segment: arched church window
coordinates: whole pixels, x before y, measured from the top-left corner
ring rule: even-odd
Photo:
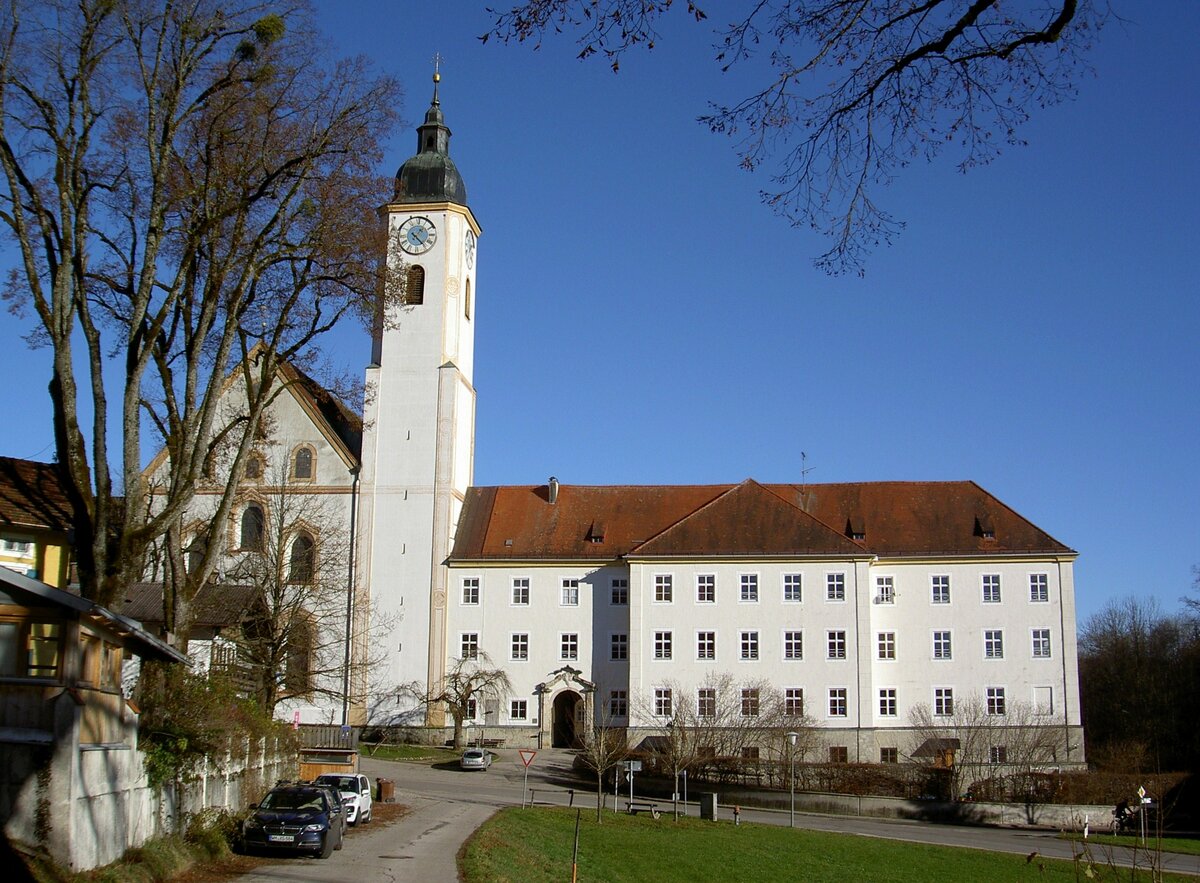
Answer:
[[[299,447],[295,453],[293,463],[293,479],[309,480],[313,478],[313,452],[311,448],[307,447]]]
[[[261,479],[263,474],[263,462],[261,457],[256,454],[252,454],[246,462],[245,475],[247,479],[256,481]]]
[[[208,538],[206,533],[200,533],[193,538],[185,550],[186,558],[186,569],[189,574],[195,574],[201,568],[208,545]]]
[[[261,551],[263,546],[265,522],[264,511],[260,505],[252,503],[246,506],[241,517],[240,546],[241,550]]]
[[[414,265],[408,270],[405,290],[404,303],[408,305],[422,305],[425,279],[425,272],[422,266]]]
[[[468,279],[465,286],[464,309],[465,318],[469,320],[471,317],[471,281]]]
[[[294,538],[291,546],[289,558],[289,582],[294,583],[306,584],[312,582],[314,572],[315,544],[313,538],[308,534],[302,532]]]

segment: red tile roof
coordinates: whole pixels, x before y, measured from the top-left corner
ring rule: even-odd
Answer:
[[[459,523],[452,560],[612,560],[620,557],[861,556],[949,556],[1003,554],[1075,554],[1069,549],[972,482],[885,482],[805,485],[761,485],[749,479],[738,486],[559,486],[557,501],[551,505],[547,486],[510,486],[470,488]]]
[[[0,457],[0,526],[38,528],[66,532],[72,527],[71,509],[63,488],[63,477],[57,464],[4,457]]]

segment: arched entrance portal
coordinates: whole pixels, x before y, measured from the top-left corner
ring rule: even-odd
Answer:
[[[581,698],[580,694],[572,690],[564,690],[554,698],[552,709],[552,746],[558,748],[570,748],[577,747],[577,723]]]

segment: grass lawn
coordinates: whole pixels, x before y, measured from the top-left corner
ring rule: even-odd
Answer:
[[[372,752],[372,746],[363,743],[362,756],[379,760],[430,762],[437,763],[455,761],[459,759],[461,753],[439,747],[403,744],[399,745],[380,745]]]
[[[1157,841],[1153,834],[1148,834],[1145,847],[1150,850],[1160,849],[1164,852],[1177,853],[1192,855],[1200,855],[1200,840],[1170,837],[1163,837],[1161,842]],[[1140,848],[1141,843],[1139,835],[1123,835],[1117,836],[1105,834],[1092,834],[1087,838],[1090,844],[1102,846],[1122,846],[1132,848]],[[1077,840],[1082,840],[1082,835],[1073,833],[1064,835],[1064,839]]]
[[[673,821],[606,813],[602,825],[596,825],[594,810],[584,809],[580,818],[579,883],[676,883],[704,881],[837,881],[880,881],[884,883],[959,881],[1070,883],[1089,878],[1070,862],[1003,854],[749,824],[738,827],[690,818]],[[540,808],[505,808],[482,827],[462,849],[461,865],[466,883],[533,883],[569,880],[576,813],[572,809]],[[1133,877],[1130,871],[1096,867],[1092,880],[1152,880],[1149,872]],[[1192,879],[1167,874],[1165,880]]]

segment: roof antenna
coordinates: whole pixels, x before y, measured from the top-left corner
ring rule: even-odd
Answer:
[[[801,495],[801,508],[806,510],[807,487],[807,474],[816,467],[807,467],[807,453],[802,450],[801,455],[802,464],[800,489]]]

